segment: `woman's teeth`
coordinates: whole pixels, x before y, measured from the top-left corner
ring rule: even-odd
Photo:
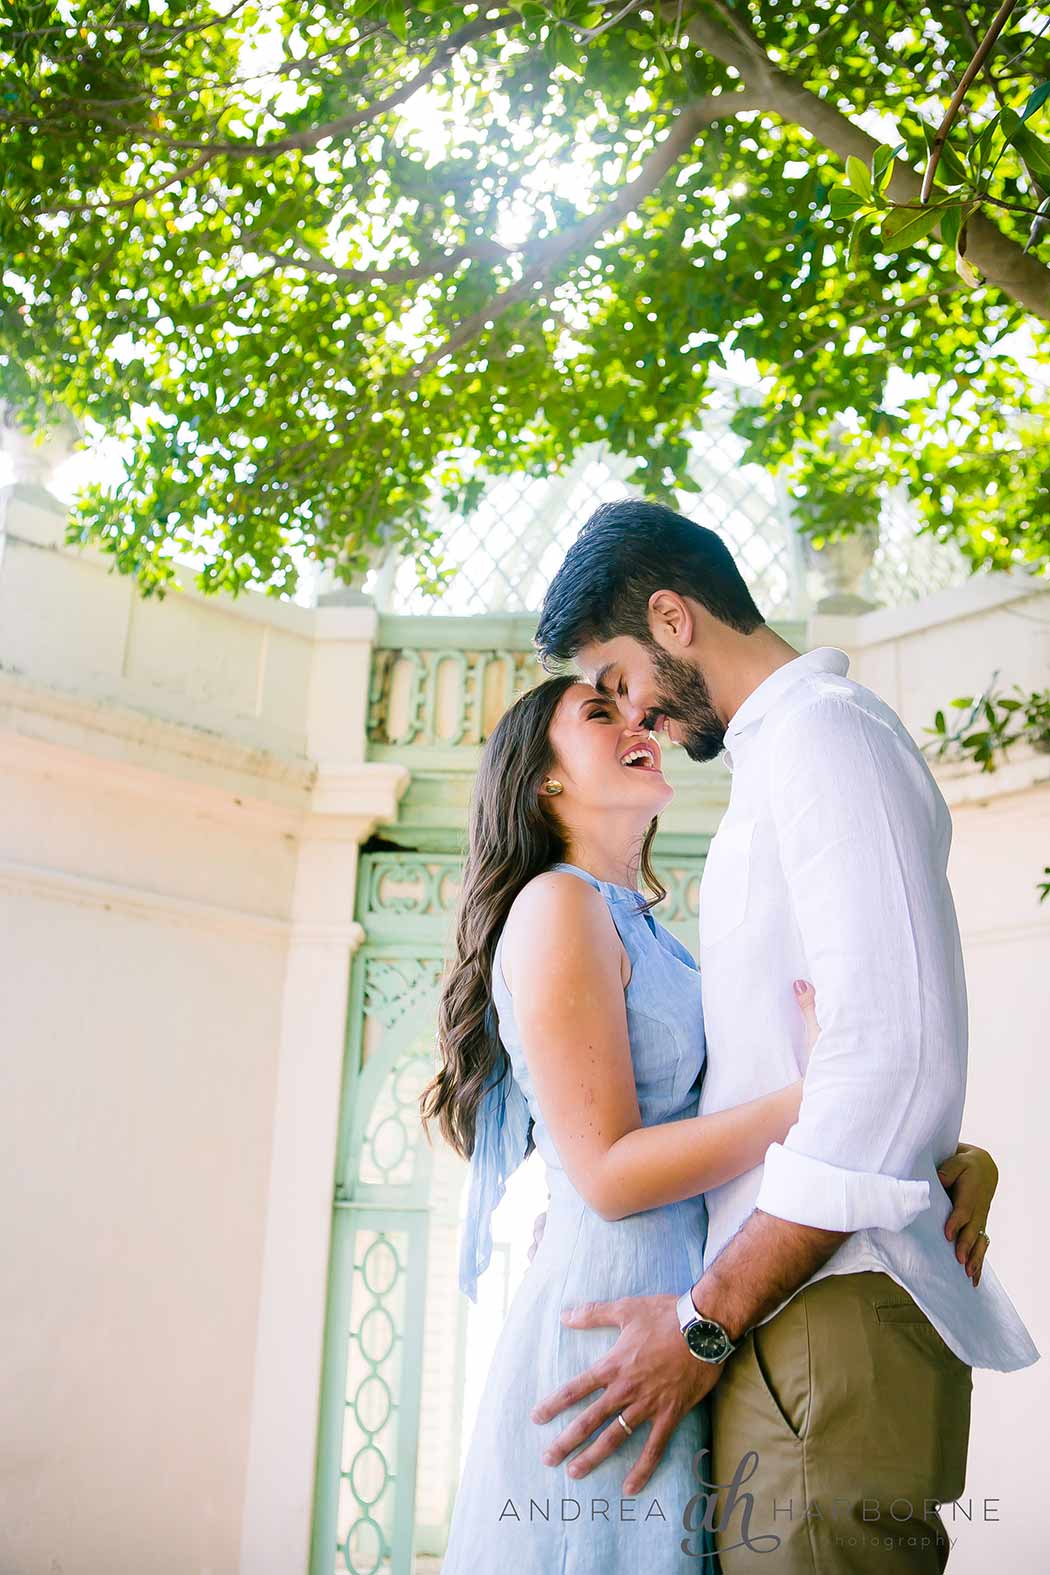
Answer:
[[[652,752],[646,749],[640,748],[629,752],[622,758],[620,763],[625,766],[639,765],[652,766],[654,762]]]

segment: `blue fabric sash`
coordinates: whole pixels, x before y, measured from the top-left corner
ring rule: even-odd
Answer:
[[[489,1265],[492,1253],[491,1214],[504,1195],[506,1181],[524,1160],[529,1150],[530,1109],[520,1087],[508,1066],[503,1073],[495,1072],[487,1085],[477,1110],[475,1142],[470,1162],[470,1177],[467,1210],[461,1238],[459,1269],[459,1287],[473,1302],[477,1300],[477,1279]]]

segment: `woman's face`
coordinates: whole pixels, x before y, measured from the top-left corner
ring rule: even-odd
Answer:
[[[647,729],[626,724],[613,702],[599,694],[591,685],[581,681],[570,686],[562,697],[551,726],[550,737],[557,764],[550,774],[563,784],[564,794],[558,798],[558,812],[571,811],[575,818],[589,811],[604,813],[636,810],[641,825],[662,811],[675,792],[662,773],[660,745]]]

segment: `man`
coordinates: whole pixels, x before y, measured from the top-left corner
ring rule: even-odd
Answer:
[[[957,923],[946,874],[951,818],[923,758],[892,709],[846,676],[849,661],[839,650],[798,653],[765,625],[730,554],[716,535],[661,506],[628,500],[600,506],[575,541],[546,596],[535,641],[544,663],[574,658],[586,678],[616,702],[629,725],[662,728],[698,762],[723,754],[732,775],[730,805],[710,848],[701,888],[699,953],[709,1054],[699,1113],[720,1111],[806,1075],[798,1122],[755,1170],[709,1193],[704,1275],[680,1296],[631,1297],[562,1314],[576,1328],[616,1324],[621,1333],[605,1359],[535,1407],[540,1423],[598,1392],[544,1458],[555,1465],[596,1434],[569,1469],[583,1477],[640,1425],[650,1423],[646,1446],[623,1490],[640,1492],[686,1410],[711,1395],[714,1458],[703,1480],[721,1485],[716,1530],[724,1575],[758,1568],[771,1547],[777,1572],[855,1571],[944,1569],[949,1542],[935,1506],[958,1498],[965,1483],[972,1365],[1008,1370],[1031,1364],[1039,1355],[996,1276],[986,1267],[974,1286],[959,1265],[987,1241],[945,1241],[949,1201],[937,1178],[937,1160],[956,1148],[966,1083],[966,996]],[[821,1033],[807,1063],[790,987],[797,978],[814,982]]]

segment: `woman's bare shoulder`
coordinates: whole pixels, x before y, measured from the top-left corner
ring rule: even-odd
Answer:
[[[504,930],[502,957],[508,985],[515,958],[525,950],[570,948],[581,960],[595,949],[605,950],[618,939],[607,905],[598,889],[569,872],[550,870],[534,876],[519,892],[510,908]]]
[[[539,919],[550,919],[556,921],[563,917],[577,918],[589,912],[596,914],[607,912],[606,904],[596,888],[572,873],[552,869],[540,873],[530,879],[516,896],[509,911],[508,920],[527,918],[531,921]]]

